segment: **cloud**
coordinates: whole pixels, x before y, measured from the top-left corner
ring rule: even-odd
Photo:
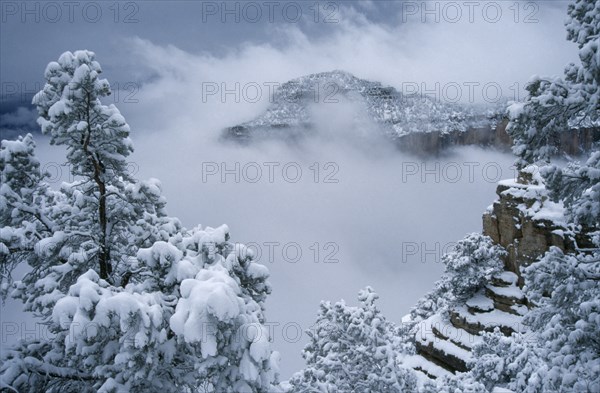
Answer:
[[[24,126],[32,128],[36,128],[37,111],[33,108],[19,107],[15,111],[8,113],[4,113],[0,115],[0,126]]]
[[[33,108],[21,107],[17,108],[13,111],[0,114],[0,134],[2,139],[15,139],[20,135],[24,135],[28,133],[35,133],[39,131],[39,127],[36,122],[37,116],[37,111]]]
[[[127,40],[127,45],[139,68],[156,79],[142,88],[141,97],[149,105],[158,105],[161,111],[176,110],[179,121],[202,115],[204,121],[215,116],[214,108],[218,106],[229,115],[217,117],[231,124],[253,116],[266,106],[269,91],[265,84],[280,83],[302,75],[341,68],[365,79],[378,80],[401,89],[409,87],[442,98],[453,98],[458,94],[463,102],[487,102],[501,95],[508,98],[522,98],[524,85],[533,74],[560,74],[567,63],[576,59],[576,47],[566,41],[562,22],[564,15],[563,10],[550,7],[542,8],[537,13],[538,23],[515,23],[507,5],[504,9],[504,17],[497,23],[487,23],[479,17],[471,24],[466,17],[458,23],[421,23],[411,19],[402,24],[401,10],[395,9],[397,24],[383,24],[369,21],[354,7],[339,8],[339,23],[329,27],[323,35],[315,37],[296,24],[274,25],[267,28],[272,39],[257,43],[246,43],[232,47],[225,54],[193,53],[184,51],[173,45],[157,45],[140,37]],[[221,94],[225,89],[234,89],[237,82],[243,88],[254,82],[261,86],[261,99],[256,103],[231,106],[236,94],[229,94],[223,102],[203,102],[203,87],[211,83],[217,83]],[[163,118],[171,120],[176,113],[167,112]],[[165,97],[178,103],[171,106],[164,102]],[[239,93],[237,99],[244,101]]]

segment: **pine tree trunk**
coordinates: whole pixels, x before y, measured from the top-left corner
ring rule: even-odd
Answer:
[[[112,272],[108,242],[107,229],[106,193],[106,185],[103,178],[104,168],[98,157],[89,151],[89,143],[91,138],[92,130],[90,122],[90,114],[91,106],[89,93],[87,99],[86,112],[87,130],[87,134],[83,142],[83,149],[94,169],[93,179],[98,187],[99,193],[99,199],[98,212],[100,228],[100,248],[98,256],[100,272],[99,271],[100,278],[107,280]]]
[[[107,280],[112,271],[112,267],[110,263],[110,259],[109,250],[107,242],[107,225],[106,202],[106,188],[104,182],[100,181],[100,176],[97,176],[95,170],[95,179],[99,189],[100,194],[99,203],[99,207],[100,235],[100,251],[99,255],[100,275],[101,278]]]

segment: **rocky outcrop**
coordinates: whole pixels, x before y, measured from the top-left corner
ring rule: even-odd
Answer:
[[[523,331],[522,318],[527,311],[527,301],[521,289],[518,285],[518,276],[511,272],[506,271],[496,277],[463,305],[454,308],[448,311],[447,315],[436,314],[419,324],[415,337],[416,355],[408,358],[406,363],[431,378],[438,378],[448,374],[468,371],[473,346],[482,341],[481,334],[485,331],[493,331],[497,328],[506,335]]]
[[[555,203],[548,199],[547,192],[538,173],[532,170],[527,173],[522,173],[519,179],[500,182],[497,188],[498,198],[483,216],[483,233],[492,238],[495,243],[504,247],[508,252],[505,258],[505,271],[491,279],[477,294],[460,306],[452,308],[445,315],[437,314],[420,323],[415,336],[416,355],[408,359],[407,364],[431,378],[438,378],[450,373],[468,371],[472,346],[481,340],[481,334],[485,331],[492,331],[497,328],[506,335],[523,331],[522,319],[530,306],[522,290],[523,280],[521,276],[521,268],[539,259],[550,247],[555,246],[566,252],[574,251],[577,246],[585,245],[590,240],[580,235],[575,236],[568,229],[564,221],[564,210],[562,204]]]
[[[520,276],[520,267],[527,265],[538,259],[552,246],[556,246],[567,252],[574,250],[576,243],[575,239],[562,220],[564,215],[562,205],[551,201],[547,197],[545,188],[541,183],[521,178],[520,182],[510,181],[502,181],[497,188],[498,199],[483,216],[483,233],[492,238],[494,242],[504,247],[508,253],[505,259],[505,265],[507,270]]]

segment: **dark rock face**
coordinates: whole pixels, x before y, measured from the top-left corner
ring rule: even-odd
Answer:
[[[286,124],[275,124],[268,127],[260,127],[254,128],[242,125],[231,127],[224,130],[221,136],[221,139],[227,141],[233,141],[240,144],[245,145],[249,144],[256,140],[273,139],[284,140],[288,142],[294,142],[313,134],[314,130],[309,125],[305,124],[294,126],[290,126]]]
[[[508,151],[511,145],[510,139],[506,133],[506,122],[499,123],[501,124],[474,128],[469,128],[464,131],[417,133],[412,133],[398,137],[396,140],[396,144],[400,150],[414,154],[425,155],[436,155],[453,146],[472,146],[491,147]]]
[[[471,127],[463,131],[415,133],[399,136],[395,141],[400,150],[416,154],[423,154],[428,155],[441,153],[444,149],[454,146],[470,146],[491,147],[499,150],[510,151],[512,141],[506,130],[508,122],[504,120],[496,124],[492,124],[482,127]],[[565,153],[576,156],[591,150],[593,144],[600,141],[600,128],[585,128],[561,133],[561,137],[559,149]]]
[[[593,144],[600,141],[600,128],[582,128],[561,134],[560,145],[561,150],[570,155],[577,155],[591,150]]]
[[[560,247],[564,252],[575,251],[575,239],[568,235],[567,228],[543,217],[538,218],[531,216],[531,209],[534,204],[546,202],[546,198],[542,193],[541,186],[522,184],[512,186],[500,184],[497,189],[498,199],[493,205],[491,211],[486,212],[483,217],[483,233],[492,238],[494,242],[502,246],[508,251],[508,255],[505,259],[505,265],[507,270],[520,276],[520,268],[538,259],[552,246]],[[514,192],[515,186],[518,191]]]

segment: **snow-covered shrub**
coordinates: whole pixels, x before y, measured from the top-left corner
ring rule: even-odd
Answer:
[[[481,383],[475,380],[468,374],[462,374],[460,373],[455,376],[447,376],[434,381],[426,381],[419,393],[489,393],[489,390]]]
[[[35,156],[35,143],[32,136],[29,134],[14,141],[2,140],[0,147],[0,222],[2,226],[0,230],[0,296],[5,297],[8,293],[12,279],[11,273],[20,262],[35,263],[36,255],[32,252],[36,244],[44,234],[51,232],[54,224],[47,216],[49,212],[48,206],[53,206],[55,198],[61,198],[58,193],[52,192],[45,181],[48,175],[41,172],[39,160]]]
[[[313,329],[309,331],[310,341],[303,351],[303,356],[307,363],[306,368],[293,376],[289,382],[292,387],[290,391],[295,393],[322,392],[355,392],[359,393],[376,392],[407,392],[416,390],[416,378],[413,371],[403,368],[398,362],[397,357],[401,343],[393,323],[386,320],[374,303],[378,296],[368,287],[359,292],[360,305],[356,307],[348,306],[343,301],[333,304],[329,302],[322,302],[319,314]]]
[[[546,363],[548,370],[541,383],[544,390],[554,390],[568,392],[585,392],[600,388],[600,343],[597,336],[600,331],[600,250],[589,254],[565,255],[560,249],[553,247],[541,260],[525,269],[524,274],[526,282],[525,290],[528,297],[536,306],[526,317],[524,321],[536,335],[540,356]]]
[[[558,392],[596,392],[600,387],[600,347],[597,338],[600,327],[600,253],[573,255],[566,255],[559,249],[554,247],[539,261],[525,269],[526,293],[535,306],[524,318],[524,323],[529,329],[524,333],[515,333],[509,338],[499,332],[484,333],[483,340],[473,348],[474,361],[468,377],[483,383],[490,389],[495,386],[503,386],[515,391],[527,393]]]
[[[441,279],[434,284],[434,290],[427,294],[417,302],[416,306],[411,309],[411,320],[415,322],[425,319],[437,312],[445,310],[454,305],[460,304],[476,293],[482,286],[496,274],[502,271],[504,266],[501,258],[505,255],[504,248],[494,244],[491,238],[478,233],[471,233],[457,243],[453,250],[442,256],[442,261],[446,267]]]

